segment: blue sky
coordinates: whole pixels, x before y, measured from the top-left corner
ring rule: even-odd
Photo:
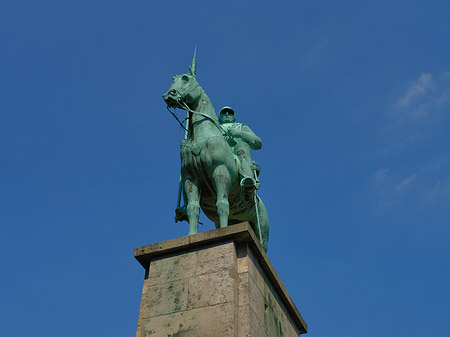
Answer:
[[[263,148],[252,155],[262,166],[260,195],[267,207],[270,221],[269,258],[309,326],[310,337],[329,336],[447,336],[450,311],[450,42],[450,5],[448,1],[201,1],[14,1],[0,1],[0,258],[2,271],[0,279],[1,336],[126,336],[135,334],[144,272],[132,255],[135,247],[187,235],[187,223],[173,223],[179,173],[179,143],[184,135],[166,109],[161,96],[170,86],[173,75],[186,72],[192,60],[194,46],[198,46],[197,78],[217,109],[227,104],[235,108],[238,121],[248,124],[263,140]],[[214,229],[206,219],[202,230]]]

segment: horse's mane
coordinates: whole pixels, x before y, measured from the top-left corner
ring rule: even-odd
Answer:
[[[204,113],[211,117],[217,124],[218,122],[218,118],[214,108],[211,101],[207,95],[205,91],[200,85],[194,75],[192,77],[196,82],[201,92],[198,103],[197,104],[197,111]]]

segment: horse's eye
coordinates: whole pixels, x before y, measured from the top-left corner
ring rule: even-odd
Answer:
[[[183,80],[187,82],[189,81],[189,77],[185,75],[183,75],[182,77],[182,81]]]

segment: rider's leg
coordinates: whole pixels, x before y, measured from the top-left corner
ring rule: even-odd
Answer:
[[[241,182],[241,186],[255,188],[259,188],[259,182],[256,177],[252,168],[253,162],[251,156],[251,150],[250,146],[246,143],[241,140],[234,148],[234,152],[238,155],[241,164],[240,173],[242,177]]]
[[[194,234],[198,233],[198,223],[200,211],[200,207],[199,198],[200,195],[198,187],[198,182],[189,177],[184,180],[184,189],[186,198],[187,205],[186,209],[187,213],[187,216],[189,220],[189,231],[188,235]]]
[[[214,170],[212,174],[213,181],[215,186],[217,198],[216,204],[217,212],[219,219],[219,225],[221,229],[228,226],[229,209],[228,194],[229,194],[231,181],[229,172],[225,165],[218,165]]]

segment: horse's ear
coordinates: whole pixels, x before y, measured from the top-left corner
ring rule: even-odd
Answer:
[[[195,77],[195,73],[191,67],[189,67],[188,74],[189,75]]]

